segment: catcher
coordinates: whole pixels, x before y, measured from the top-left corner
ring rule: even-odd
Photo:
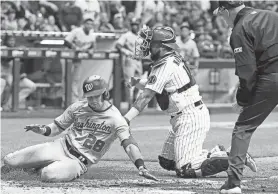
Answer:
[[[153,97],[156,97],[160,108],[169,115],[172,127],[164,144],[161,155],[158,157],[160,166],[167,170],[171,170],[176,171],[178,177],[185,178],[190,178],[203,177],[213,175],[228,169],[228,154],[224,147],[218,145],[209,152],[203,148],[203,144],[210,126],[210,118],[208,110],[203,102],[199,92],[198,86],[189,69],[187,64],[177,51],[179,48],[176,42],[175,32],[169,27],[157,27],[152,30],[148,28],[144,28],[139,31],[136,43],[135,57],[142,58],[150,54],[153,62],[150,69],[148,79],[138,79],[132,78],[130,87],[135,86],[143,90],[129,111],[124,116],[128,123],[140,113]],[[256,171],[256,165],[254,160],[248,155],[245,163],[251,170]]]
[[[46,125],[41,125],[35,124],[26,126],[26,131],[31,131],[46,136],[55,136],[68,129],[66,135],[61,138],[54,141],[28,147],[11,153],[4,157],[4,162],[6,169],[12,167],[12,168],[39,169],[40,176],[42,181],[52,182],[71,181],[79,177],[86,172],[91,165],[96,164],[107,151],[116,138],[118,137],[123,147],[130,159],[139,170],[139,175],[148,179],[157,180],[154,176],[149,173],[145,166],[143,158],[136,142],[130,133],[128,125],[117,108],[108,101],[109,95],[107,88],[107,84],[104,79],[97,75],[92,75],[83,82],[83,88],[84,96],[87,100],[77,102],[68,107],[63,114],[56,118],[53,123]]]

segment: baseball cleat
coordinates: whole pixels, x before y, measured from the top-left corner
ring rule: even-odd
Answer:
[[[250,168],[253,172],[257,172],[257,168],[256,163],[253,157],[248,153],[246,155],[246,160],[245,165]]]
[[[241,194],[242,192],[240,186],[237,186],[233,184],[228,182],[227,180],[224,185],[220,188],[220,193],[223,194]]]

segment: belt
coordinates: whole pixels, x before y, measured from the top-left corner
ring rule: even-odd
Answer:
[[[68,149],[69,153],[76,157],[77,158],[85,165],[89,164],[88,163],[87,159],[82,155],[73,149],[73,148],[69,143],[67,139],[65,141],[67,149]]]
[[[191,83],[189,83],[185,85],[177,90],[178,93],[181,93],[187,90],[192,86]]]
[[[200,100],[194,103],[195,108],[196,107],[198,107],[198,106],[203,104],[202,100]],[[173,118],[178,115],[182,114],[182,111],[179,112],[174,115],[170,117]]]

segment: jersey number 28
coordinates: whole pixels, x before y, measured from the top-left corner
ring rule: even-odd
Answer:
[[[104,146],[105,144],[105,142],[100,140],[97,140],[97,139],[94,135],[90,134],[89,135],[85,141],[84,140],[83,146],[88,149],[92,149],[93,151],[100,152]]]

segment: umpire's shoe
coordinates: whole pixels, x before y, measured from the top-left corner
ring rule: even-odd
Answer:
[[[246,158],[245,165],[250,168],[253,172],[257,172],[257,168],[256,163],[253,157],[248,153],[247,152]]]
[[[233,184],[230,180],[229,178],[228,181],[226,181],[224,185],[220,188],[220,193],[223,194],[240,194],[242,193],[241,188],[240,186]]]

